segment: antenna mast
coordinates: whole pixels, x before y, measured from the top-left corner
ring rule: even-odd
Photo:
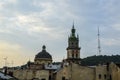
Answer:
[[[5,67],[7,67],[7,57],[4,58],[5,62]]]
[[[98,29],[98,55],[101,55],[101,50],[100,39],[100,35],[99,26]]]

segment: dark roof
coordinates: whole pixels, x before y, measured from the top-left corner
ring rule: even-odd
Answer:
[[[46,51],[46,47],[45,46],[41,47],[44,49],[36,55],[35,58],[43,58],[52,59],[52,56]]]

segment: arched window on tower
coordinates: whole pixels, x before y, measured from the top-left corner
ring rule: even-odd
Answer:
[[[71,44],[73,45],[73,41]]]
[[[76,50],[76,53],[78,53],[78,50]]]
[[[73,41],[72,43],[71,41],[71,47],[75,46],[74,45]]]
[[[74,53],[72,53],[72,58],[74,58]]]
[[[78,58],[78,54],[76,54],[76,58]]]
[[[74,50],[72,50],[72,58],[74,58]]]

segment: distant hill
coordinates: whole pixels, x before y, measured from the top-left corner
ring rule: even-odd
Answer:
[[[120,63],[120,55],[111,55],[113,56],[101,55],[98,56],[94,55],[96,56],[92,56],[85,58],[84,57],[81,61],[81,64],[85,66],[91,66],[100,64],[104,64],[112,62],[116,63]]]

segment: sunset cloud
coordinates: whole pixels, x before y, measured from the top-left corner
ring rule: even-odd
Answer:
[[[12,66],[11,62],[13,61],[14,62],[14,66],[18,66],[17,65],[25,63],[28,59],[29,61],[29,59],[30,58],[26,57],[25,53],[26,55],[25,51],[26,52],[23,48],[23,47],[18,44],[11,43],[3,41],[0,41],[1,46],[0,47],[0,65],[1,63],[0,67],[1,67],[5,64],[4,61],[5,63],[4,58],[8,57],[7,58],[7,64],[8,66]]]

